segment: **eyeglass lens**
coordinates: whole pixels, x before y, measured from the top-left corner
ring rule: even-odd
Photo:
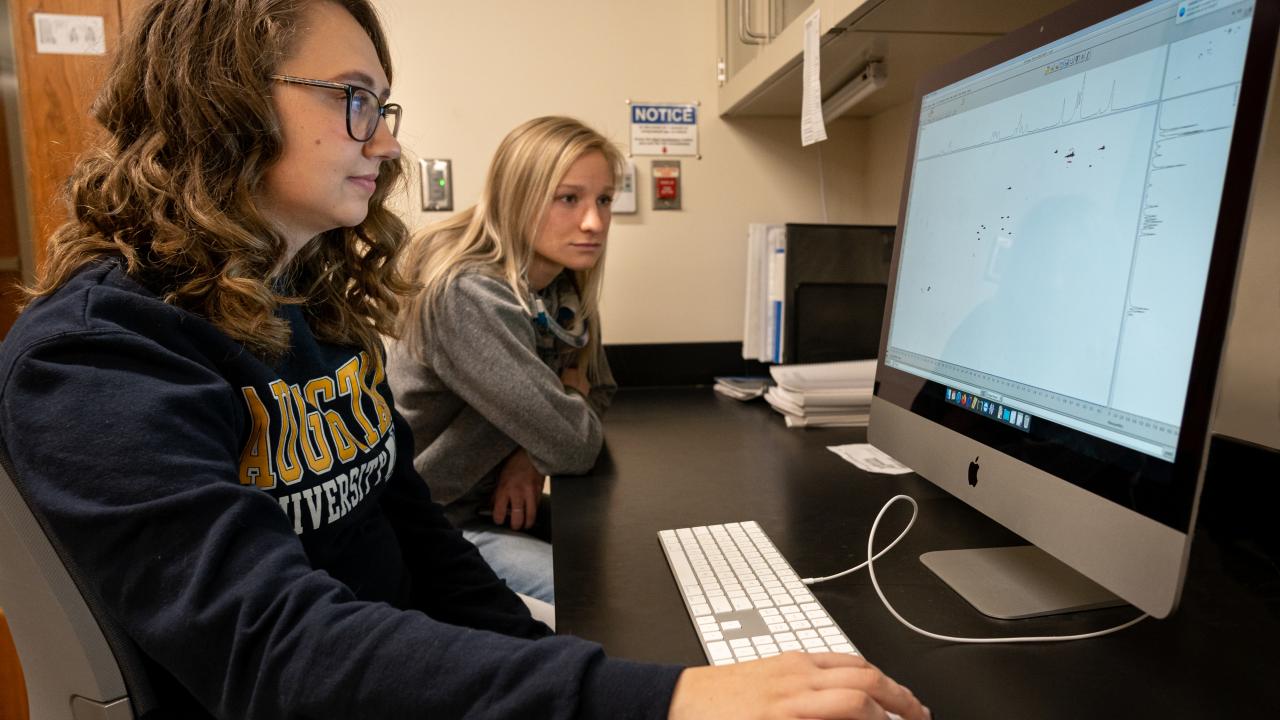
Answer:
[[[376,97],[371,93],[362,89],[353,89],[348,106],[350,127],[353,135],[360,141],[368,141],[375,133],[379,119],[384,113]],[[388,128],[394,137],[397,133],[400,116],[400,110],[398,105],[387,105],[385,112]]]

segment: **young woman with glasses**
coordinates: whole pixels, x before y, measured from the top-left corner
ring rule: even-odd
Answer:
[[[410,431],[394,410],[382,367],[379,333],[391,331],[398,296],[409,289],[393,268],[405,228],[383,205],[401,172],[388,50],[369,0],[158,0],[145,7],[124,38],[95,110],[105,137],[80,163],[70,183],[72,217],[54,235],[33,297],[0,349],[0,431],[14,481],[52,539],[119,656],[140,659],[124,670],[134,717],[197,718],[613,717],[693,717],[718,695],[752,683],[750,671],[688,670],[610,660],[590,642],[550,636],[443,516],[412,466]],[[797,657],[774,664],[781,677],[818,677],[836,656]],[[862,683],[869,695],[902,712],[916,708],[900,688]],[[851,659],[843,666],[882,677]]]

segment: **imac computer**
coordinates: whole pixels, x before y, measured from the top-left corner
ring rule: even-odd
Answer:
[[[1166,617],[1178,603],[1194,528],[1216,385],[1274,59],[1280,3],[1269,0],[1084,0],[927,75],[918,87],[870,421],[869,441],[1029,542],[1029,547],[929,553],[924,562],[985,613],[998,617],[1025,617],[1126,602],[1155,617]]]

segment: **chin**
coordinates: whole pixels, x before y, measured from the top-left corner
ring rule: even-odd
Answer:
[[[359,226],[367,219],[368,215],[367,208],[363,208],[358,212],[345,213],[342,218],[337,220],[339,227],[352,228]]]
[[[568,262],[564,263],[564,267],[572,271],[580,272],[590,270],[596,267],[599,263],[601,258],[598,255],[590,258],[576,258]]]

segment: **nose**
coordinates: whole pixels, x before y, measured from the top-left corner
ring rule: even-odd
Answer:
[[[588,203],[580,224],[580,229],[584,232],[596,234],[601,233],[607,230],[609,222],[600,206],[595,203]]]
[[[363,152],[366,157],[375,158],[379,160],[394,160],[399,158],[401,154],[401,147],[395,136],[391,134],[389,126],[385,118],[380,118],[373,136],[363,144]]]

